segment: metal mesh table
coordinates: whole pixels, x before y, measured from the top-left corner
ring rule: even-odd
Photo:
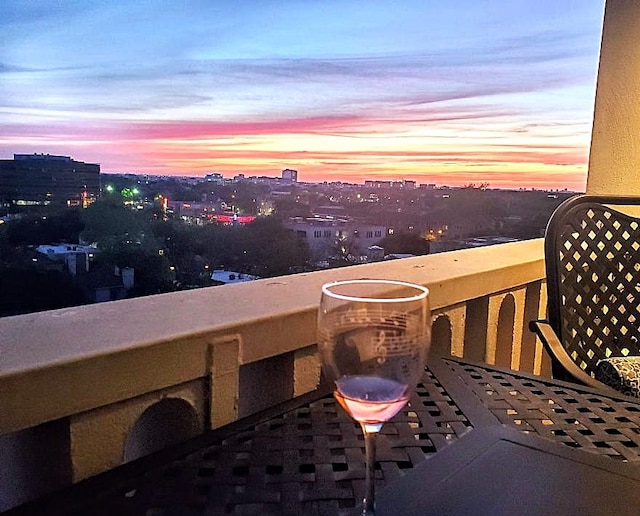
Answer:
[[[617,398],[600,394],[594,390],[562,382],[548,381],[525,374],[451,360],[443,361],[476,397],[478,401],[496,417],[500,423],[556,441],[573,448],[578,448],[618,460],[640,464],[640,400],[623,396]]]
[[[269,411],[271,415],[260,415],[212,432],[185,445],[193,449],[186,452],[173,451],[170,460],[164,451],[81,483],[55,499],[24,507],[26,514],[89,514],[93,515],[136,514],[152,516],[160,515],[243,514],[339,514],[349,511],[363,499],[365,486],[365,464],[364,441],[360,427],[339,407],[330,394],[320,397],[316,394]],[[378,440],[376,481],[379,489],[472,429],[471,424],[430,370],[426,370],[407,407],[383,428]]]
[[[82,482],[68,489],[19,508],[14,514],[79,515],[144,515],[148,516],[238,514],[344,514],[354,508],[364,496],[365,469],[364,442],[359,425],[351,420],[328,393],[312,393],[246,419],[207,433],[171,449],[161,451]],[[640,466],[640,404],[632,398],[607,396],[587,388],[481,364],[473,364],[450,358],[432,360],[407,407],[382,429],[378,442],[376,480],[378,489],[398,479],[441,450],[455,447],[459,438],[479,428],[506,426],[575,448]]]

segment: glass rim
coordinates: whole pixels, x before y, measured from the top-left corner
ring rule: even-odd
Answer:
[[[339,280],[322,284],[322,293],[328,296],[345,301],[360,302],[392,303],[416,301],[424,299],[428,296],[430,292],[428,288],[421,285],[399,280],[377,279],[354,279],[350,280]],[[420,291],[418,294],[414,295],[389,298],[362,297],[355,295],[350,295],[337,293],[330,290],[332,287],[351,284],[368,284],[374,284],[407,287]]]

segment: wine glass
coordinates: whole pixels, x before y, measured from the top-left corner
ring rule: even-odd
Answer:
[[[363,515],[374,515],[374,475],[376,436],[383,424],[399,412],[407,402],[423,371],[431,339],[431,321],[428,289],[422,286],[394,280],[358,279],[328,283],[322,286],[321,302],[318,314],[318,344],[324,375],[334,386],[334,396],[347,413],[361,425],[365,439],[366,467],[366,493],[363,502]]]

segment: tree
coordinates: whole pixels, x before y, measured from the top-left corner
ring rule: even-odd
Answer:
[[[257,219],[243,228],[240,239],[243,244],[242,259],[245,268],[250,270],[260,276],[268,277],[289,274],[292,268],[303,267],[308,263],[310,256],[307,243],[296,234],[286,228],[276,219],[272,217],[266,217]]]
[[[151,228],[159,247],[163,248],[170,263],[176,270],[176,280],[180,283],[191,285],[208,285],[208,272],[209,260],[206,256],[207,246],[205,241],[208,228],[212,228],[216,226],[200,226],[185,224],[180,221],[155,221]]]
[[[15,252],[15,247],[9,240],[8,227],[8,223],[3,223],[5,224],[0,224],[0,266],[7,263],[11,261]]]
[[[257,214],[257,208],[259,199],[267,193],[265,186],[266,185],[243,184],[241,188],[234,189],[228,202],[233,205],[238,213],[253,215]]]
[[[335,265],[351,265],[357,262],[357,254],[359,254],[357,241],[355,235],[340,231],[336,239],[333,247],[332,260]]]
[[[160,255],[157,249],[155,251],[145,246],[140,246],[120,243],[99,253],[96,260],[98,266],[108,267],[133,268],[135,286],[130,295],[139,296],[157,294],[174,290],[173,285],[173,277],[170,270],[170,266],[166,256]]]
[[[282,198],[278,198],[274,201],[275,209],[275,213],[278,218],[282,220],[292,217],[307,217],[311,215],[310,205],[298,202],[295,198],[289,197],[284,197]]]
[[[33,214],[7,223],[7,239],[13,246],[26,245],[35,245],[57,243],[77,243],[81,232],[85,227],[79,209],[65,209],[61,211],[45,214]]]
[[[382,239],[378,245],[384,248],[386,254],[405,254],[424,255],[429,253],[430,247],[429,242],[417,234],[411,233],[400,232],[392,235],[389,235]]]
[[[0,266],[0,283],[2,287],[0,291],[0,316],[7,316],[79,305],[84,302],[82,291],[74,285],[68,275],[58,271],[52,271],[38,270],[34,268],[21,268],[15,267],[7,268]]]
[[[106,248],[122,242],[133,241],[140,241],[146,230],[148,232],[148,222],[143,214],[124,206],[119,202],[107,199],[96,202],[83,211],[84,230],[81,234],[83,240],[91,243],[96,242],[100,248]]]
[[[171,228],[168,222],[154,221],[148,215],[126,207],[117,201],[107,199],[95,203],[83,212],[86,227],[81,236],[87,241],[97,243],[100,251],[96,259],[96,266],[107,267],[134,268],[135,285],[132,295],[149,295],[173,290],[173,277],[168,259],[164,251],[164,235],[157,236],[161,228]]]

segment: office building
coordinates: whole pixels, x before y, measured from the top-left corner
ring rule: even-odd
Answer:
[[[289,218],[285,224],[287,228],[293,231],[307,242],[313,260],[325,260],[333,257],[350,256],[356,259],[366,255],[369,247],[378,243],[387,235],[387,228],[383,226],[368,224],[347,219],[312,217],[307,218],[299,217]]]
[[[100,165],[76,161],[66,156],[58,156],[46,154],[14,154],[14,160],[0,160],[0,203],[6,206],[11,205],[25,206],[48,205],[87,206],[100,195]]]

